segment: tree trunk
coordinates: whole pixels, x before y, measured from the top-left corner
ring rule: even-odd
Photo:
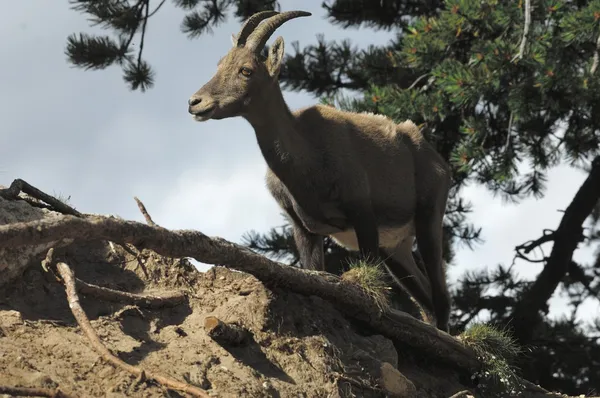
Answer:
[[[543,269],[536,280],[525,293],[514,311],[510,324],[516,337],[521,344],[527,344],[531,341],[534,331],[540,320],[539,311],[543,308],[567,273],[573,254],[582,238],[583,230],[583,224],[594,208],[600,198],[600,156],[593,159],[592,168],[588,176],[576,194],[573,200],[566,210],[557,229],[554,233],[554,244],[550,255]]]

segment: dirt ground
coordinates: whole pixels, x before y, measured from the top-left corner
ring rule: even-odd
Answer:
[[[71,265],[77,277],[87,282],[134,293],[187,292],[188,301],[173,308],[152,310],[112,303],[82,296],[81,303],[101,340],[111,351],[127,363],[167,375],[203,388],[212,395],[220,397],[376,397],[395,396],[448,397],[465,388],[452,370],[435,368],[407,352],[398,352],[390,340],[380,335],[370,335],[352,324],[328,303],[316,297],[306,297],[276,289],[270,290],[254,277],[217,266],[205,273],[198,272],[186,259],[167,259],[147,250],[135,257],[117,245],[98,243],[59,249],[55,256]],[[0,384],[27,387],[60,387],[63,391],[82,397],[175,397],[182,395],[151,382],[139,380],[107,363],[94,351],[76,323],[68,306],[63,286],[41,268],[38,263],[31,266],[20,281],[0,291]],[[240,345],[218,344],[205,333],[203,320],[210,315],[241,325],[250,331],[250,337]]]

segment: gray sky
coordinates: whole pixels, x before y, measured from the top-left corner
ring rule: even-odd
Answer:
[[[156,71],[156,86],[146,93],[129,91],[117,66],[101,71],[85,71],[70,67],[64,54],[66,37],[73,32],[94,32],[82,15],[69,9],[67,2],[31,1],[8,1],[0,18],[0,88],[0,114],[3,126],[0,135],[0,184],[7,185],[15,178],[22,178],[48,193],[71,195],[71,202],[82,212],[118,215],[125,218],[143,221],[132,197],[139,196],[157,223],[171,229],[195,229],[238,242],[242,234],[251,229],[263,231],[283,223],[279,208],[266,190],[264,182],[265,166],[250,125],[241,118],[196,123],[187,113],[187,99],[213,75],[218,59],[231,47],[230,34],[238,31],[240,24],[233,18],[199,39],[189,40],[179,29],[184,12],[168,4],[149,22],[144,54]],[[511,263],[515,245],[540,236],[544,228],[557,228],[562,213],[585,178],[584,173],[561,166],[550,173],[547,194],[543,200],[529,199],[518,206],[506,205],[480,187],[468,187],[463,194],[476,205],[471,219],[482,227],[485,243],[473,250],[461,249],[449,273],[451,283],[466,270]],[[340,29],[329,24],[319,1],[282,0],[283,10],[300,9],[312,12],[314,16],[291,21],[283,25],[272,38],[283,35],[288,53],[293,41],[299,41],[300,47],[316,43],[316,35],[323,32],[326,40],[350,39],[357,47],[386,43],[394,34],[390,32],[361,29]],[[319,100],[307,93],[283,92],[291,109],[315,104]],[[520,276],[532,277],[540,271],[540,265],[516,262]],[[582,246],[575,254],[576,261],[591,261],[593,250]],[[596,303],[587,303],[578,314],[584,317],[591,311],[599,311]],[[559,304],[552,313],[563,311],[565,307]],[[557,296],[552,302],[563,302]]]

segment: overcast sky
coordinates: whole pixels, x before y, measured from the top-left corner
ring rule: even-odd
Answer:
[[[143,54],[156,70],[156,85],[145,93],[128,91],[117,66],[101,71],[85,71],[71,67],[67,62],[64,50],[67,36],[74,32],[93,32],[83,15],[69,9],[67,2],[33,1],[7,1],[0,16],[0,109],[2,124],[0,136],[0,184],[7,185],[15,178],[21,178],[49,193],[71,196],[71,203],[83,212],[118,215],[125,218],[143,221],[133,199],[136,195],[143,201],[156,222],[167,228],[197,230],[238,242],[244,232],[251,230],[263,231],[283,223],[279,208],[266,190],[264,182],[265,166],[250,125],[241,118],[196,123],[187,113],[187,99],[213,75],[218,60],[231,47],[230,34],[239,31],[240,24],[233,17],[215,29],[213,34],[190,41],[179,29],[184,12],[168,4],[150,20]],[[557,228],[562,213],[585,178],[580,171],[562,167],[550,172],[547,194],[543,200],[530,199],[517,206],[504,204],[480,187],[468,187],[463,194],[476,205],[471,219],[482,227],[485,243],[472,250],[462,248],[448,274],[452,283],[466,270],[511,263],[515,245],[540,236],[544,228]],[[393,36],[392,32],[336,28],[328,22],[319,1],[281,0],[283,10],[300,9],[312,12],[313,16],[287,22],[270,39],[283,35],[287,52],[291,52],[291,42],[298,41],[301,47],[316,43],[316,35],[323,32],[326,40],[350,39],[357,47],[384,44]],[[319,100],[307,93],[283,92],[291,109],[315,104]],[[541,269],[539,265],[517,262],[519,275],[534,277]],[[574,256],[577,261],[591,261],[593,249],[581,247]],[[585,317],[589,311],[599,311],[596,304],[588,303],[579,315]]]

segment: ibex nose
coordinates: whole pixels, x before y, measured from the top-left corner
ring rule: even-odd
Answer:
[[[193,114],[194,114],[193,107],[198,104],[202,102],[201,98],[194,96],[192,96],[188,101],[188,113]]]

